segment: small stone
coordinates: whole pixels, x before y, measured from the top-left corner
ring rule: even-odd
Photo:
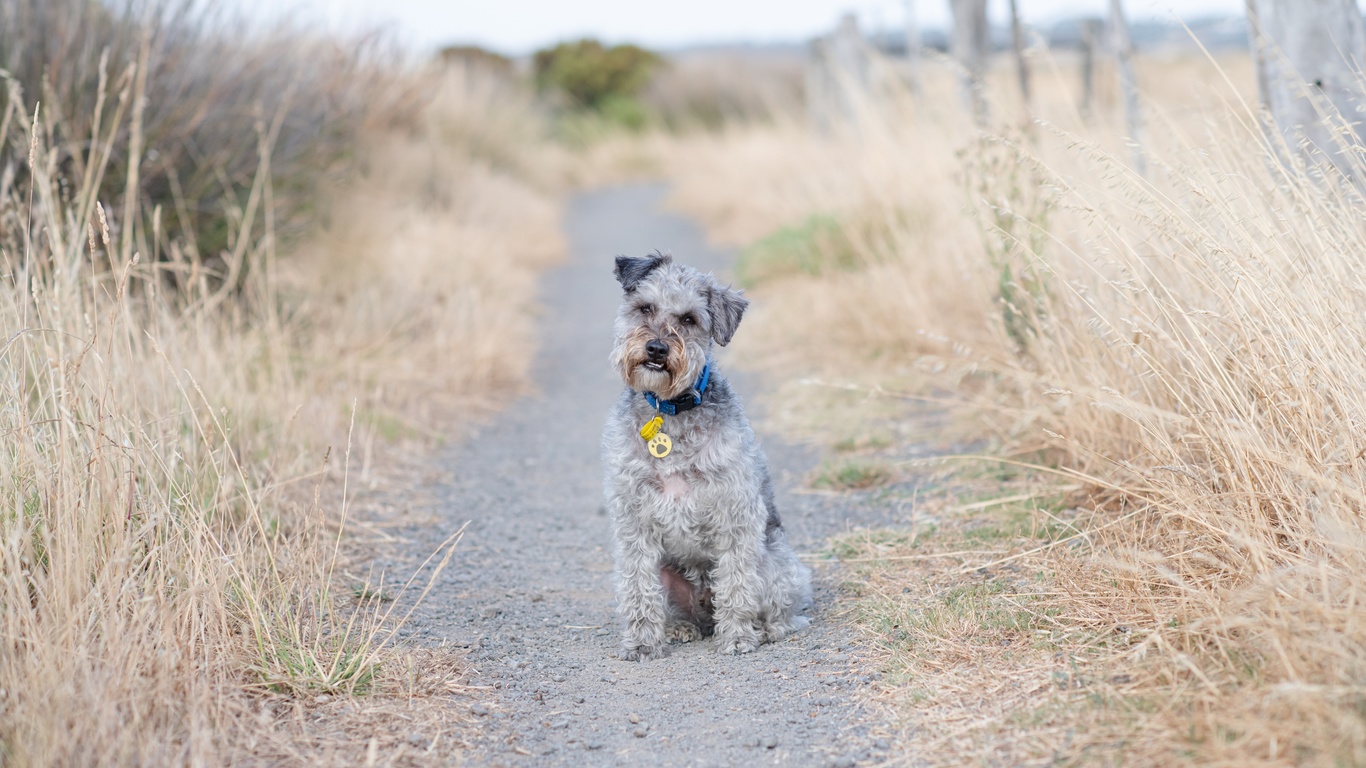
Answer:
[[[836,759],[832,764],[833,768],[854,768],[856,761],[853,756],[846,755]]]
[[[545,596],[540,593],[535,593],[530,598],[531,602],[536,603],[545,602]]]
[[[556,673],[551,676],[551,680],[557,683],[561,683],[565,682],[567,678],[564,674]]]
[[[474,715],[483,717],[488,715],[491,712],[485,704],[476,702],[470,705],[470,710]]]
[[[643,727],[638,727],[633,730],[632,734],[637,738],[645,738],[647,734],[647,730]]]
[[[426,746],[428,742],[427,738],[422,734],[417,732],[413,732],[408,735],[407,740],[410,745],[416,747]]]
[[[491,619],[497,616],[501,611],[501,609],[494,607],[489,607],[482,610],[480,616],[485,619]]]
[[[628,718],[629,722],[633,724],[638,724],[642,721],[639,715],[635,713],[629,713]]]
[[[874,748],[880,750],[885,751],[890,749],[890,742],[884,738],[879,738],[874,741]]]
[[[585,744],[585,748],[588,750],[599,750],[604,747],[604,743],[600,741],[590,741]]]
[[[779,742],[776,737],[770,736],[764,741],[764,747],[767,749],[772,749],[776,748]]]
[[[325,704],[331,701],[331,696],[327,694],[321,694],[316,697],[315,702],[318,704]]]

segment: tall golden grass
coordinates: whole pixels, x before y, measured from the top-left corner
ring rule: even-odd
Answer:
[[[116,236],[126,211],[112,210],[95,184],[68,176],[56,117],[12,92],[0,117],[0,140],[22,148],[27,170],[0,201],[4,235],[0,376],[0,761],[13,765],[224,764],[260,759],[362,761],[369,750],[393,759],[405,734],[390,727],[320,737],[300,718],[280,718],[276,699],[288,709],[328,696],[383,695],[407,675],[388,642],[399,617],[343,576],[346,519],[361,443],[390,423],[455,425],[449,403],[487,401],[519,383],[527,306],[504,297],[528,295],[536,270],[558,253],[556,206],[542,181],[502,164],[459,126],[513,123],[527,116],[526,97],[471,75],[447,87],[411,133],[373,135],[370,170],[334,194],[331,230],[311,236],[299,253],[276,252],[269,121],[257,126],[259,174],[247,208],[237,210],[225,267],[251,262],[238,293],[219,281],[188,282],[171,296],[164,263]],[[109,108],[90,117],[84,161],[91,177],[139,162],[136,114]]]
[[[258,124],[270,126],[271,223],[275,237],[293,240],[312,223],[316,193],[344,177],[357,139],[368,128],[408,124],[417,105],[414,82],[404,76],[402,53],[382,34],[354,35],[345,40],[317,34],[302,23],[254,24],[222,0],[132,0],[114,5],[77,0],[0,0],[0,65],[10,94],[26,105],[42,103],[47,144],[73,185],[93,185],[116,216],[110,223],[124,259],[133,246],[147,259],[179,253],[203,267],[209,278],[242,280],[252,265],[237,258],[241,212],[262,180]],[[120,162],[100,164],[85,149],[99,122],[100,141],[116,150]],[[24,183],[27,171],[16,161],[11,183]],[[228,275],[223,250],[233,255],[238,271]],[[260,237],[265,224],[259,218],[248,233]],[[140,101],[127,101],[132,86],[140,93]],[[190,278],[171,272],[172,282]],[[21,161],[23,151],[7,156]]]
[[[1190,58],[1140,61],[1148,111],[1148,178],[1135,174],[1112,95],[1088,122],[1077,112],[1072,69],[1042,59],[1030,116],[996,83],[996,129],[980,133],[968,126],[946,71],[931,79],[932,98],[903,101],[894,116],[841,136],[815,137],[797,122],[659,142],[655,151],[677,179],[676,203],[702,216],[722,238],[743,244],[814,214],[835,216],[858,257],[852,265],[833,258],[814,274],[794,270],[760,283],[747,355],[839,380],[914,373],[930,386],[952,390],[1007,451],[1047,448],[1060,472],[1085,488],[1082,534],[1029,560],[1050,570],[1051,621],[1083,639],[1059,649],[1128,681],[1120,688],[1098,685],[1078,691],[1064,712],[999,714],[1022,732],[1047,724],[1049,733],[1009,759],[1067,759],[1134,764],[1355,764],[1366,761],[1363,673],[1366,630],[1358,593],[1366,571],[1362,426],[1366,419],[1362,276],[1366,236],[1359,196],[1279,158],[1294,154],[1268,140],[1251,100],[1252,80],[1246,61]],[[948,762],[988,759],[994,746],[939,756]],[[1045,691],[1018,704],[1043,708]],[[932,705],[905,693],[912,709]],[[963,665],[960,674],[993,674]]]

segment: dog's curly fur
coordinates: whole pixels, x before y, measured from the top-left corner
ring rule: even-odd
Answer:
[[[674,263],[668,254],[639,258],[617,257],[615,273],[625,293],[615,322],[616,344],[611,359],[626,385],[608,420],[603,441],[606,497],[614,528],[618,609],[625,623],[621,657],[631,661],[664,656],[669,640],[686,641],[714,633],[722,653],[746,653],[804,627],[808,620],[797,613],[810,603],[809,570],[800,563],[787,541],[774,501],[766,460],[733,390],[711,361],[708,383],[696,408],[665,417],[664,430],[673,440],[672,452],[662,459],[651,456],[638,430],[657,413],[642,394],[649,391],[664,401],[693,393],[714,344],[726,345],[734,335],[748,302],[741,293],[692,268]],[[667,344],[667,356],[656,343],[653,361],[645,346],[653,342]]]

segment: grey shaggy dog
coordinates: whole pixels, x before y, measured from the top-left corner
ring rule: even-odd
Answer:
[[[671,255],[657,254],[643,258],[617,257],[614,271],[625,293],[615,321],[616,344],[610,359],[626,385],[607,422],[603,442],[606,498],[614,529],[618,610],[625,624],[621,657],[631,661],[665,656],[669,642],[688,642],[714,633],[720,653],[746,653],[797,631],[809,622],[797,613],[810,603],[810,574],[789,545],[775,503],[765,457],[734,393],[711,359],[712,344],[726,345],[736,331],[748,302],[740,292],[719,284],[713,276],[673,262]],[[641,430],[659,415],[669,448],[647,441]]]

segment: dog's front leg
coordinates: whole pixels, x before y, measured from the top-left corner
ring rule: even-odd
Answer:
[[[758,591],[759,587],[757,541],[751,532],[745,531],[730,546],[720,553],[713,571],[713,584],[716,627],[715,632],[719,652],[730,654],[740,654],[754,651],[761,640],[755,625],[760,603]]]
[[[664,657],[668,651],[666,633],[666,604],[660,577],[662,551],[659,545],[637,531],[621,531],[618,536],[616,558],[618,610],[625,623],[621,657],[630,662]]]

